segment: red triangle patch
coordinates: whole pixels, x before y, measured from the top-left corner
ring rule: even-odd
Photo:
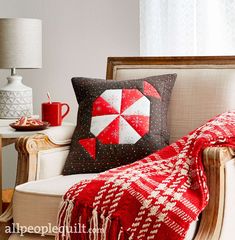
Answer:
[[[122,116],[130,125],[133,129],[135,129],[137,133],[141,136],[143,136],[147,133],[149,132],[149,116],[137,115],[134,115],[130,116]]]
[[[101,97],[99,97],[94,101],[93,105],[92,114],[92,116],[95,116],[108,115],[113,114],[119,114],[112,106]]]
[[[143,96],[143,94],[137,89],[123,89],[122,92],[121,110],[122,113],[124,111],[129,107],[135,102]]]
[[[161,97],[157,90],[149,83],[145,81],[144,82],[144,94],[147,96],[155,97],[156,98],[161,99]]]
[[[119,144],[119,122],[120,117],[118,117],[110,123],[97,137],[103,145],[104,144]]]
[[[85,149],[94,160],[96,159],[96,138],[86,138],[88,139],[83,139],[79,140],[79,142]]]

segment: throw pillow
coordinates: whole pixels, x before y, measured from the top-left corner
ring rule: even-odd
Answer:
[[[168,75],[155,76],[134,80],[117,81],[85,78],[73,78],[72,82],[79,106],[77,124],[72,139],[70,151],[63,170],[64,175],[83,173],[99,172],[133,162],[142,158],[162,148],[168,144],[169,138],[169,134],[167,128],[167,109],[172,89],[176,78],[176,74],[166,74]]]

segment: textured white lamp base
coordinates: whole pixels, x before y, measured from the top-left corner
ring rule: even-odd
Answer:
[[[2,88],[0,90],[0,118],[18,118],[22,116],[30,116],[33,114],[32,99],[32,89],[29,87],[25,86],[22,82],[22,77],[17,75],[14,75],[7,78],[8,82],[8,84]]]

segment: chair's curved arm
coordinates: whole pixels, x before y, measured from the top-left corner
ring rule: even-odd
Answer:
[[[31,181],[36,179],[37,170],[38,156],[39,151],[47,150],[55,148],[58,148],[70,145],[68,144],[56,144],[52,143],[46,135],[42,134],[37,134],[37,135],[26,137],[22,137],[18,138],[15,145],[18,152],[18,158],[17,173],[15,186],[29,181]],[[11,224],[12,214],[12,201],[5,211],[0,217],[0,228],[4,229],[7,224]],[[4,231],[0,232],[0,239],[8,239],[8,235]]]
[[[18,185],[29,181],[36,180],[37,167],[37,163],[38,155],[39,151],[47,150],[57,148],[68,146],[70,144],[58,144],[52,143],[49,139],[47,135],[43,134],[37,134],[35,135],[26,137],[22,137],[18,139],[15,145],[18,152],[18,162],[16,180],[16,185]]]
[[[225,190],[226,190],[225,186],[226,182],[225,175],[225,163],[233,159],[235,154],[233,149],[226,147],[209,147],[204,150],[203,155],[203,162],[207,178],[207,182],[209,189],[209,202],[207,206],[202,213],[202,214],[198,231],[196,235],[195,240],[217,240],[219,239],[222,227],[225,202]]]

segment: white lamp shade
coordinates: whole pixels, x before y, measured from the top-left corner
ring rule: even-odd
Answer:
[[[42,25],[41,20],[37,19],[21,18],[0,18],[0,68],[4,69],[11,68],[41,68],[42,64]]]

